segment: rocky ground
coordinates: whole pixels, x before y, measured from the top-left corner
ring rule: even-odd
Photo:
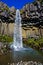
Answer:
[[[24,62],[21,61],[17,63],[8,63],[8,65],[43,65],[43,64],[39,62],[34,62],[32,61]]]

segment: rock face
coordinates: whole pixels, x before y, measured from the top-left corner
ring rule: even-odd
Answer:
[[[22,17],[25,17],[23,15],[26,14],[25,15],[28,19],[29,17],[34,15],[35,17],[35,13],[37,17],[38,16],[39,18],[41,12],[41,16],[43,16],[42,13],[43,7],[42,3],[41,5],[39,1],[35,1],[36,4],[32,3],[29,4],[29,3],[24,6],[23,7],[21,10],[22,12]],[[11,18],[15,16],[15,12],[16,10],[13,5],[10,9],[7,5],[8,4],[2,3],[4,2],[0,2],[0,13],[4,13],[2,15],[4,14],[4,16],[8,14],[7,13],[8,12],[10,12],[9,18]],[[7,11],[5,14],[5,12],[3,11]],[[8,11],[8,10],[9,10],[10,11]],[[41,10],[41,11],[40,12],[40,10]],[[26,13],[24,13],[24,12],[25,12]],[[10,15],[11,15],[11,16],[10,17]]]
[[[17,63],[10,63],[12,64],[8,63],[8,65],[43,65],[43,64],[39,62],[34,62],[32,61],[24,62],[21,61]]]
[[[40,2],[39,1],[36,2],[36,4],[33,3],[30,3],[30,4],[29,3],[24,6],[23,7],[20,11],[21,12],[21,17],[22,17],[22,26],[28,28],[28,29],[26,29],[25,28],[23,30],[28,30],[29,28],[28,26],[37,26],[38,25],[38,28],[40,24],[43,26],[43,4],[40,4]],[[11,36],[13,36],[13,33],[12,32],[13,32],[13,25],[14,25],[14,21],[15,21],[15,12],[16,12],[16,9],[13,6],[10,8],[5,3],[2,2],[0,2],[0,32],[1,34],[6,34],[9,35],[10,34]],[[42,20],[42,21],[39,21],[39,20]],[[33,20],[31,21],[31,20]],[[2,23],[2,22],[4,22]],[[11,23],[9,24],[9,23]],[[40,34],[40,32],[39,33]],[[43,33],[41,32],[41,33]],[[35,21],[34,20],[35,20]],[[37,22],[36,22],[37,21]],[[13,23],[13,24],[12,23]],[[41,27],[41,26],[40,26]],[[12,28],[12,29],[11,28]],[[43,30],[42,30],[43,31]],[[42,34],[43,35],[43,34]],[[25,37],[26,37],[26,36]]]
[[[40,16],[43,16],[42,14],[39,13],[43,13],[42,11],[43,11],[42,7],[43,8],[42,4],[39,1],[35,1],[35,4],[34,3],[31,3],[29,4],[29,3],[24,6],[23,7],[21,10],[23,12],[22,14],[22,18],[23,16],[25,14],[26,17],[29,18],[31,16],[33,19],[34,17],[39,18]],[[24,12],[25,12],[25,13]],[[24,13],[24,14],[23,13]]]

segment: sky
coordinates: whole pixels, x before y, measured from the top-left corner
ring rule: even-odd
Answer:
[[[25,4],[30,3],[36,1],[34,0],[0,0],[1,1],[5,3],[10,7],[14,6],[16,9],[21,9]]]

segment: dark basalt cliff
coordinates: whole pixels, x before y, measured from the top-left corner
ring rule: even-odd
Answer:
[[[34,26],[38,24],[39,26],[40,24],[43,25],[42,22],[43,24],[43,2],[41,1],[36,1],[34,2],[29,4],[28,2],[26,5],[22,6],[24,7],[20,10],[22,19],[22,24],[25,24],[23,23],[28,24],[29,22],[29,25],[34,25]],[[14,23],[15,19],[15,14],[16,10],[13,6],[10,8],[4,3],[2,2],[0,2],[0,22],[13,23]],[[41,3],[40,4],[40,2],[41,2]]]

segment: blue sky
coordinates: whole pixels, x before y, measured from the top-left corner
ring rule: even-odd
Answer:
[[[26,3],[30,3],[36,0],[0,0],[5,3],[10,7],[14,6],[16,9],[21,9]]]

